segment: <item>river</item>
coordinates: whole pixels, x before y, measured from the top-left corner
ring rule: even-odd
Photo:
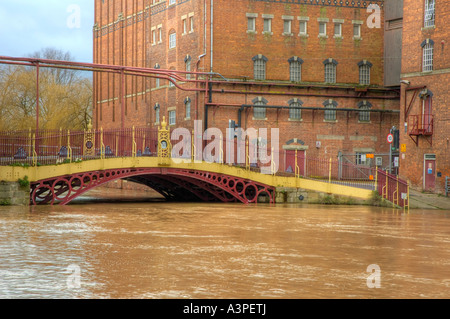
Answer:
[[[408,215],[401,210],[361,206],[333,206],[297,204],[264,205],[168,203],[155,200],[144,200],[145,194],[110,190],[97,190],[68,206],[16,207],[0,207],[0,297],[4,299],[115,299],[233,299],[388,298],[450,298],[450,211],[411,210]]]

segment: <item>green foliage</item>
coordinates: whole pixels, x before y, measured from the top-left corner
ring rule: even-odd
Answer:
[[[20,186],[20,188],[24,189],[29,188],[30,184],[29,179],[28,181],[28,176],[25,176],[24,179],[20,179],[19,177],[18,182]]]
[[[10,199],[0,199],[0,206],[10,206],[12,203]]]

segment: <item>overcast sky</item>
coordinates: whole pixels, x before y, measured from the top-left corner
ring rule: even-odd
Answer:
[[[71,53],[75,61],[82,62],[92,62],[93,49],[92,30],[94,23],[94,0],[0,0],[0,55],[5,56],[21,57],[28,56],[42,49],[49,47]]]

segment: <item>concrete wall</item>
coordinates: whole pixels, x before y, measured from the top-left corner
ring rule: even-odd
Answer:
[[[20,206],[29,205],[30,199],[29,188],[24,189],[20,187],[18,182],[0,182],[0,205],[4,205],[7,206],[11,205],[16,206]]]

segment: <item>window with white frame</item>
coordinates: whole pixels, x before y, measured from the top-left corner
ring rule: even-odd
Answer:
[[[373,64],[365,60],[358,62],[359,72],[359,81],[360,85],[370,85],[370,72],[372,65]]]
[[[176,0],[169,0],[169,5],[173,5],[176,4]]]
[[[191,100],[190,98],[186,98],[185,101],[185,107],[186,119],[190,119],[191,115]]]
[[[169,49],[172,49],[176,47],[176,34],[175,32],[171,32],[169,35]]]
[[[151,33],[152,31],[152,45],[156,45],[156,27],[153,27]]]
[[[428,40],[423,41],[421,45],[422,46],[423,54],[423,59],[422,66],[423,72],[428,72],[433,70],[433,61],[434,41],[430,39],[426,39]]]
[[[257,80],[265,80],[266,78],[266,64],[268,60],[266,57],[260,54],[252,58],[254,65],[254,79]]]
[[[288,36],[293,35],[292,30],[292,21],[294,17],[292,16],[282,16],[283,20],[283,35],[287,35]]]
[[[323,104],[325,108],[324,115],[324,120],[327,121],[336,121],[336,114],[337,102],[336,102],[332,100],[328,100],[323,103]]]
[[[263,15],[263,32],[266,34],[272,34],[272,23],[273,15]]]
[[[158,43],[162,43],[162,26],[158,26]]]
[[[325,22],[319,22],[319,37],[326,37],[327,33],[327,23]]]
[[[301,80],[301,75],[303,60],[297,57],[293,57],[288,60],[289,64],[290,72],[290,81],[295,82],[300,82]]]
[[[339,38],[342,37],[342,23],[336,22],[334,25],[334,36],[335,38]]]
[[[424,23],[424,27],[430,27],[435,25],[435,0],[425,0],[425,8]]]
[[[169,111],[169,125],[175,125],[176,123],[176,111]]]
[[[195,16],[191,15],[189,17],[189,33],[195,32],[194,31],[194,17]]]
[[[253,117],[256,119],[266,119],[266,108],[263,106],[267,105],[267,100],[261,97],[259,97],[253,100],[254,108],[254,112]]]
[[[301,120],[301,111],[300,107],[304,104],[303,103],[300,99],[294,98],[288,102],[290,108],[289,111],[289,118],[292,120]]]
[[[359,113],[359,121],[362,122],[370,122],[370,110],[372,107],[371,103],[367,101],[362,101],[358,103]]]
[[[337,64],[338,64],[336,60],[330,58],[330,59],[325,60],[323,63],[324,63],[325,79],[325,83],[329,83],[333,84],[336,83],[336,68]]]
[[[183,29],[182,35],[188,34],[187,33],[187,18],[188,17],[184,16],[182,18],[182,31]]]
[[[254,32],[256,31],[256,18],[250,17],[248,19],[248,27],[247,31]]]
[[[358,20],[354,20],[352,21],[353,25],[353,39],[356,40],[360,40],[361,38],[361,26],[363,23],[362,21]]]
[[[310,17],[298,17],[299,23],[299,36],[307,36],[307,29],[309,18]]]
[[[368,165],[369,161],[368,161],[366,153],[362,153],[358,152],[355,155],[356,165]]]

